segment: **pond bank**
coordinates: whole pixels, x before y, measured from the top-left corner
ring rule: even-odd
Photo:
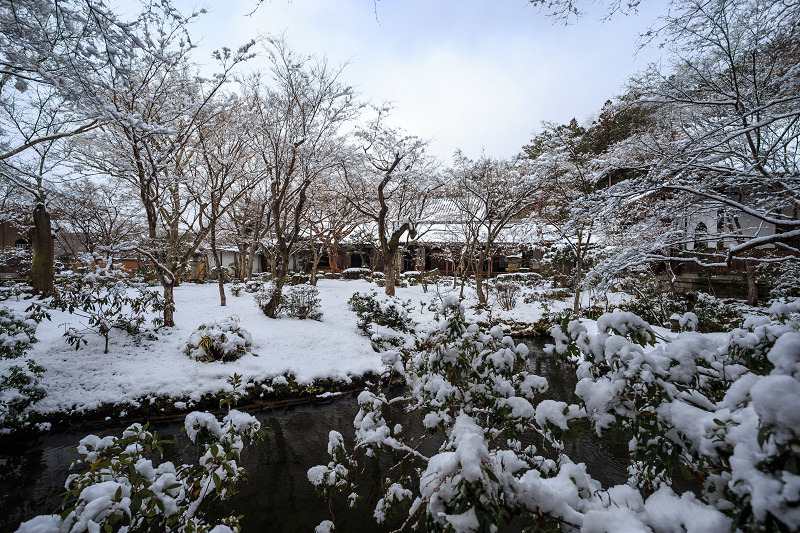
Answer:
[[[197,401],[186,398],[161,397],[144,399],[129,403],[103,404],[94,409],[42,414],[33,413],[28,426],[0,437],[0,444],[27,434],[50,430],[62,430],[83,429],[91,431],[109,426],[145,421],[156,422],[169,422],[183,419],[190,411],[207,411],[218,415],[227,411],[220,408],[221,394],[207,394]],[[276,378],[271,379],[269,383],[254,381],[246,383],[246,390],[236,406],[237,410],[252,413],[291,406],[323,403],[340,396],[352,396],[378,380],[379,376],[373,372],[360,376],[354,376],[347,382],[333,379],[317,380],[309,385],[299,385],[292,376],[284,377],[285,384],[276,384]]]

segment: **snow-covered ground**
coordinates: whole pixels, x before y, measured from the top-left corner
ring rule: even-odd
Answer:
[[[220,307],[217,284],[185,284],[175,289],[176,311],[174,328],[158,331],[157,340],[138,339],[118,330],[113,330],[108,354],[103,354],[104,340],[98,335],[87,335],[88,344],[77,351],[62,338],[66,326],[80,327],[80,317],[56,310],[49,311],[53,320],[41,322],[36,334],[38,341],[27,355],[45,369],[43,381],[48,395],[32,408],[43,415],[57,412],[78,413],[105,405],[137,406],[142,402],[155,402],[157,398],[168,398],[179,409],[188,408],[204,396],[225,390],[227,378],[235,373],[242,375],[244,382],[283,383],[283,376],[293,376],[299,385],[310,384],[319,378],[348,382],[353,377],[383,370],[380,355],[374,351],[369,340],[356,328],[357,316],[348,309],[347,302],[353,293],[383,292],[383,288],[362,280],[323,280],[318,283],[323,314],[321,321],[284,318],[273,320],[266,317],[256,305],[251,294],[244,292],[234,297],[226,286],[227,307]],[[211,321],[219,321],[234,315],[253,338],[252,348],[236,362],[197,362],[186,355],[186,342],[199,325]],[[396,296],[410,302],[412,318],[423,331],[435,320],[430,306],[451,289],[450,283],[443,283],[425,293],[421,286],[398,287]],[[525,303],[520,296],[516,309],[506,312],[494,306],[492,320],[531,323],[541,319],[544,309],[540,302]],[[31,301],[11,299],[2,302],[7,306],[23,311]],[[485,322],[489,316],[485,310],[479,315],[468,308],[468,318]],[[549,309],[563,309],[568,303],[556,301]],[[472,291],[468,289],[466,305],[475,304]]]

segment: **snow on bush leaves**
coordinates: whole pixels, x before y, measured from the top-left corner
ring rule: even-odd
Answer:
[[[0,305],[0,432],[4,432],[27,425],[25,411],[30,405],[43,398],[47,392],[40,383],[44,370],[32,360],[23,357],[36,340],[35,333],[39,323],[50,316],[34,305],[22,313]],[[24,364],[19,363],[21,357]],[[9,360],[16,360],[12,364]]]
[[[675,498],[664,493],[673,476],[680,473],[702,482],[704,489],[700,499],[726,515],[735,527],[750,530],[797,530],[800,526],[800,478],[798,468],[800,453],[800,338],[800,300],[774,304],[770,310],[771,318],[752,318],[729,333],[727,341],[720,346],[705,335],[687,331],[650,348],[639,318],[616,313],[598,319],[598,333],[591,336],[580,322],[574,321],[552,328],[556,342],[549,351],[576,361],[579,382],[575,389],[597,433],[613,427],[628,431],[632,462],[629,472],[631,481],[656,493],[665,505],[676,506]]]
[[[240,530],[237,516],[224,517],[216,527],[203,517],[201,504],[211,496],[224,500],[234,494],[236,484],[244,479],[245,470],[237,464],[246,442],[255,442],[263,438],[262,426],[252,415],[232,410],[220,421],[212,414],[193,412],[187,416],[185,422],[188,438],[201,449],[197,464],[174,465],[171,461],[155,465],[152,458],[162,453],[164,441],[148,430],[148,425],[134,424],[128,427],[120,437],[90,435],[81,440],[77,448],[80,458],[73,461],[73,466],[87,465],[86,471],[70,475],[66,482],[65,509],[61,515],[40,516],[22,524],[18,531],[22,533],[48,531],[122,531],[231,532]]]
[[[189,356],[199,361],[205,362],[214,361],[232,361],[237,359],[247,351],[252,344],[251,334],[239,325],[238,317],[232,316],[218,322],[213,321],[202,324],[190,337],[187,343],[186,351]]]

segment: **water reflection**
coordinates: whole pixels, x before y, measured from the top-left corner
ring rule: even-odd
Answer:
[[[246,449],[242,462],[248,473],[248,481],[240,486],[237,494],[211,515],[242,514],[243,531],[282,532],[313,531],[315,526],[329,517],[328,510],[307,479],[306,472],[312,466],[328,462],[327,447],[329,430],[335,429],[342,433],[350,450],[353,437],[352,422],[357,410],[355,397],[345,397],[326,404],[288,407],[261,412],[256,415],[272,432],[263,443]],[[54,512],[60,504],[69,463],[76,456],[68,453],[89,431],[56,431],[35,437],[8,440],[0,445],[0,531],[14,531],[20,522],[38,514]],[[587,463],[588,472],[606,486],[625,482],[626,448],[601,441],[592,434],[586,434],[580,441],[567,445],[566,451],[574,460]],[[340,531],[381,531],[372,518],[372,513],[380,496],[381,483],[379,466],[372,462],[359,475],[359,492],[364,498],[356,510],[349,509],[345,502],[346,494],[334,502],[333,510]],[[535,363],[537,373],[548,378],[550,385],[546,398],[574,403],[573,391],[576,380],[573,368],[553,360],[542,352],[543,341],[527,340],[532,354],[537,354]],[[193,461],[197,453],[180,430],[182,422],[151,424],[161,437],[174,440],[173,444],[165,447],[165,460]],[[418,416],[394,408],[392,420],[403,424],[405,434],[421,434],[422,426]],[[505,531],[521,531],[521,524],[510,524]],[[121,434],[122,427],[102,434]]]

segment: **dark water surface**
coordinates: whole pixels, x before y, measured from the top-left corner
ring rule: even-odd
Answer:
[[[350,450],[353,442],[352,420],[359,409],[354,396],[338,398],[326,404],[296,406],[271,409],[254,415],[272,432],[260,444],[246,448],[242,460],[248,480],[239,486],[239,493],[210,514],[222,516],[226,513],[243,515],[242,524],[244,532],[313,532],[317,524],[330,517],[327,505],[317,495],[305,474],[311,466],[328,463],[327,446],[329,430],[334,429],[342,433]],[[63,431],[59,430],[26,437],[0,440],[0,531],[14,531],[21,522],[37,515],[57,512],[71,461],[78,456],[67,452],[91,431]],[[580,441],[567,445],[565,452],[577,462],[585,462],[590,474],[606,486],[626,482],[626,446],[601,441],[592,435],[585,435]],[[349,509],[342,498],[335,502],[333,509],[339,531],[381,531],[372,517],[382,486],[378,465],[368,463],[365,471],[359,474],[360,494],[365,498],[354,511]],[[576,380],[573,368],[554,361],[541,350],[543,341],[526,341],[536,359],[534,370],[551,382],[546,398],[574,402],[573,390]],[[182,420],[168,423],[162,422],[150,424],[160,437],[175,441],[165,448],[165,460],[192,462],[197,453],[181,430]],[[397,409],[390,417],[403,425],[405,434],[422,434],[422,426],[418,415]],[[96,435],[121,434],[124,427],[120,426],[103,432],[94,431]],[[506,531],[521,531],[522,525],[512,523]],[[382,530],[388,531],[401,525],[395,522]]]

